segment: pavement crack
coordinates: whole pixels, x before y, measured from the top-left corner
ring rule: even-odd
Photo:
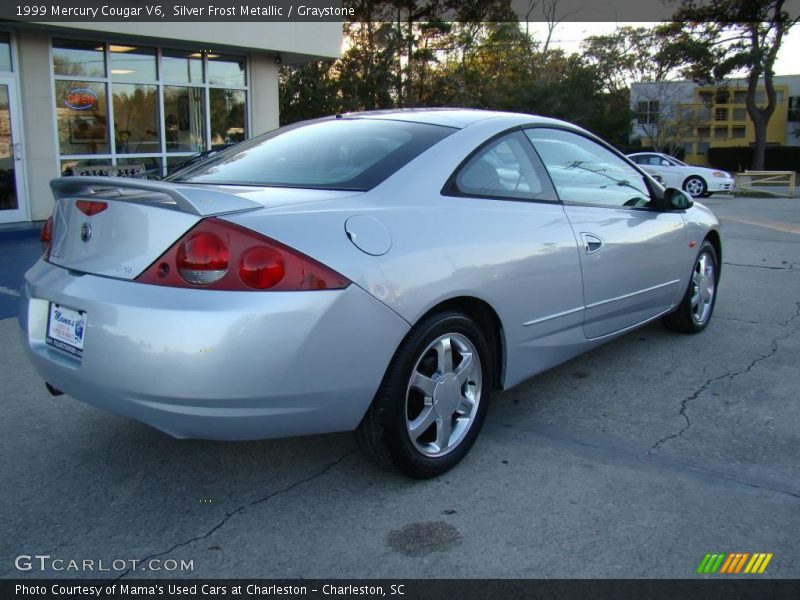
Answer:
[[[596,439],[583,439],[579,436],[542,426],[527,426],[522,424],[508,422],[495,418],[487,418],[487,423],[492,423],[508,429],[520,429],[527,432],[531,432],[557,442],[590,450],[593,454],[598,451],[629,460],[641,464],[650,465],[654,464],[664,468],[692,474],[705,476],[713,479],[764,491],[789,496],[795,498],[800,498],[800,493],[791,489],[772,485],[766,481],[757,482],[750,479],[744,479],[736,473],[727,473],[714,468],[695,463],[689,463],[673,458],[654,455],[642,456],[640,449],[618,444],[601,442]]]
[[[684,433],[690,429],[692,424],[690,419],[686,412],[688,407],[688,403],[694,400],[715,382],[731,376],[731,372],[727,372],[722,375],[708,379],[690,395],[682,399],[680,403],[680,409],[678,413],[685,421],[684,426],[678,432],[663,437],[656,441],[647,452],[648,456],[654,454],[657,448],[670,440],[682,437]]]
[[[679,414],[685,421],[684,426],[677,432],[663,437],[656,441],[647,452],[648,456],[654,454],[657,449],[668,441],[682,437],[684,433],[690,429],[692,424],[687,412],[689,403],[696,399],[712,385],[717,382],[726,379],[731,380],[748,373],[759,363],[770,358],[776,354],[779,348],[779,343],[792,335],[799,328],[793,327],[786,334],[773,338],[770,342],[770,349],[767,353],[757,357],[741,370],[729,371],[705,381],[693,392],[681,400]],[[795,302],[795,314],[779,325],[787,327],[800,317],[800,302]]]
[[[794,268],[794,264],[786,266],[777,266],[759,265],[727,262],[722,263],[725,265],[741,267],[755,268],[771,270],[791,270]]]
[[[773,323],[762,321],[750,320],[746,319],[742,319],[734,317],[730,317],[715,315],[715,319],[719,320],[723,320],[741,322],[750,324],[765,325],[784,325],[781,323]]]
[[[218,522],[204,533],[175,544],[165,550],[151,554],[139,560],[136,564],[145,564],[152,559],[169,554],[177,549],[207,538],[223,527],[231,518],[250,507],[264,503],[278,496],[289,492],[302,485],[325,475],[332,469],[342,463],[345,459],[357,451],[351,450],[343,454],[320,470],[283,488],[274,491],[262,497],[240,506],[228,513]],[[131,572],[132,568],[128,568],[113,581],[118,581],[124,578]]]

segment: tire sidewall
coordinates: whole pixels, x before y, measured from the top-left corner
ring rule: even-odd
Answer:
[[[706,239],[701,246],[699,251],[693,262],[689,281],[683,302],[682,309],[685,310],[690,323],[694,331],[699,332],[704,330],[710,322],[713,315],[718,294],[718,288],[720,276],[719,265],[715,247]],[[702,324],[698,324],[692,316],[691,295],[692,297],[692,281],[691,277],[695,270],[697,262],[704,253],[709,254],[713,262],[714,270],[714,292],[708,317]]]
[[[406,463],[397,466],[417,477],[432,477],[444,472],[454,466],[463,459],[479,434],[488,409],[489,399],[493,387],[494,361],[484,333],[472,319],[460,313],[448,311],[427,317],[404,341],[398,351],[395,359],[398,363],[393,380],[389,381],[386,391],[391,397],[387,438],[391,453]],[[440,457],[429,457],[419,452],[412,442],[406,427],[406,396],[409,380],[422,352],[438,337],[450,333],[456,333],[466,336],[476,348],[481,363],[482,375],[482,387],[478,410],[468,432],[455,449]]]

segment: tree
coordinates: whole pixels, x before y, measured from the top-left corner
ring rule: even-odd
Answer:
[[[711,0],[705,3],[695,0],[681,0],[680,6],[672,20],[683,23],[683,29],[706,46],[710,51],[705,55],[714,57],[715,66],[709,68],[701,64],[700,72],[716,80],[721,80],[738,70],[743,70],[748,84],[746,99],[747,112],[754,125],[755,143],[752,169],[764,170],[767,126],[775,110],[777,102],[773,79],[775,61],[785,35],[797,21],[784,10],[785,0]],[[766,94],[766,105],[757,101],[757,89],[762,77]]]
[[[696,127],[707,126],[709,117],[691,103],[693,89],[694,85],[690,82],[657,81],[638,86],[633,100],[637,110],[637,124],[636,131],[644,135],[654,150],[677,156],[683,148],[685,140],[693,138]]]

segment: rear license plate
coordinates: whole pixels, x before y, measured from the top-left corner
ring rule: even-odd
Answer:
[[[79,311],[51,302],[48,319],[46,343],[79,358],[83,357],[84,340],[87,318],[86,311]]]

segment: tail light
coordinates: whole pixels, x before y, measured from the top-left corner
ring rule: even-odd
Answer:
[[[45,260],[49,259],[52,237],[53,218],[51,215],[43,224],[40,231],[40,242],[41,242]]]
[[[272,239],[242,227],[213,218],[209,218],[201,221],[181,238],[146,270],[136,278],[137,282],[173,287],[239,291],[256,290],[285,291],[340,289],[351,284],[346,278],[311,258]]]
[[[78,200],[76,203],[76,207],[83,213],[88,216],[92,216],[101,212],[105,210],[108,206],[107,202],[97,201]]]
[[[186,282],[197,285],[205,285],[213,283],[224,277],[228,269],[229,255],[228,247],[221,238],[211,232],[198,232],[188,238],[178,249],[175,262],[180,275]]]

